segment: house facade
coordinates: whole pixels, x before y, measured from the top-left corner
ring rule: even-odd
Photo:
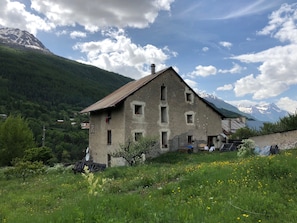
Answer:
[[[222,131],[222,115],[215,110],[203,99],[196,94],[171,67],[158,72],[152,66],[152,74],[135,81],[130,82],[94,104],[81,111],[81,113],[89,113],[90,117],[89,136],[89,143],[90,155],[94,162],[106,164],[107,166],[120,165],[119,160],[112,157],[111,154],[119,149],[119,144],[124,144],[130,139],[137,141],[140,136],[147,137],[155,137],[159,139],[158,148],[160,153],[177,150],[190,144],[195,148],[199,143],[203,142],[207,143],[210,137],[219,135]]]

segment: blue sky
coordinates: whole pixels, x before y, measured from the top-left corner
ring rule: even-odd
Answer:
[[[194,0],[95,0],[90,1],[72,0],[0,0],[0,26],[17,28],[31,32],[53,53],[63,57],[89,64],[136,79],[149,74],[150,64],[155,62],[157,70],[172,66],[194,90],[215,95],[223,100],[235,105],[241,103],[249,104],[274,103],[284,110],[295,113],[297,106],[297,3],[289,0]]]

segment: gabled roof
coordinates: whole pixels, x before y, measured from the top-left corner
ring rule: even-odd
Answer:
[[[114,107],[119,103],[126,99],[129,96],[150,82],[163,73],[164,73],[169,70],[173,70],[176,74],[185,85],[194,92],[194,94],[204,102],[208,106],[222,118],[225,118],[225,115],[220,112],[212,106],[204,99],[199,96],[182,78],[178,75],[172,67],[167,67],[169,68],[164,69],[153,74],[151,74],[142,78],[128,83],[102,99],[86,108],[79,113],[86,113],[94,111],[102,110],[107,108]]]
[[[132,81],[123,86],[105,97],[97,102],[91,105],[80,112],[80,113],[84,113],[105,109],[110,107],[114,107],[119,103],[126,99],[126,98],[151,81],[161,74],[170,69],[174,69],[171,67],[164,69],[155,73],[144,77],[138,80]]]

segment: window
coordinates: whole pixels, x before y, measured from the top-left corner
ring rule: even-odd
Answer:
[[[107,144],[110,145],[111,145],[112,141],[112,137],[111,130],[107,130]]]
[[[107,114],[106,119],[106,123],[109,123],[111,119],[111,111],[108,111]]]
[[[161,132],[161,138],[162,148],[168,148],[168,139],[167,132]]]
[[[193,141],[193,136],[192,135],[188,135],[188,142],[190,145]]]
[[[161,87],[161,100],[163,100],[163,101],[167,99],[167,95],[166,88],[163,84]]]
[[[167,107],[161,107],[161,123],[167,123]]]
[[[187,114],[186,117],[187,120],[187,124],[193,124],[193,114]]]
[[[143,114],[143,109],[142,105],[134,105],[134,114],[139,115]]]
[[[143,133],[141,132],[135,132],[134,137],[135,142],[139,141],[142,137],[143,135]]]
[[[193,101],[193,94],[191,93],[186,93],[186,102],[192,103]]]

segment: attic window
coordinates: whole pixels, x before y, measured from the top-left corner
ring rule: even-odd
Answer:
[[[141,105],[134,105],[134,114],[139,115],[143,114],[143,106]]]
[[[191,93],[186,93],[186,102],[192,103],[193,101],[193,94]]]

